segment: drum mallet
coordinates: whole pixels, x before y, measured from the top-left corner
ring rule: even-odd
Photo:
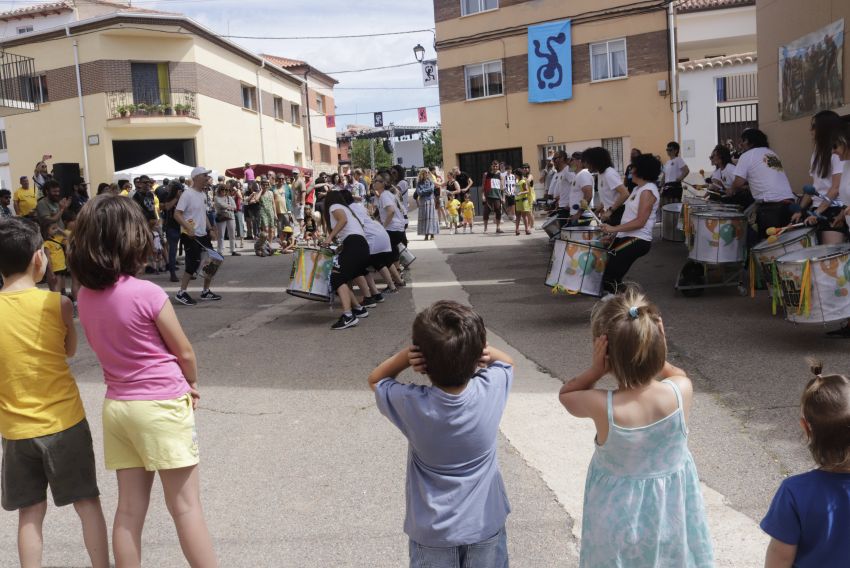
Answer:
[[[806,223],[796,223],[783,227],[779,228],[775,227],[771,227],[767,228],[766,232],[768,236],[768,242],[775,242],[780,235],[789,230],[806,227]]]
[[[831,206],[839,206],[841,205],[827,195],[825,196],[820,195],[815,188],[811,185],[804,185],[803,190],[804,194],[814,197],[818,197],[825,200],[829,202]]]

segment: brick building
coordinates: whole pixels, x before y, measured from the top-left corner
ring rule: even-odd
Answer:
[[[434,0],[444,155],[446,167],[458,165],[477,179],[493,158],[517,165],[526,162],[539,169],[557,148],[570,152],[600,145],[608,148],[622,173],[632,147],[662,155],[666,142],[674,137],[674,117],[670,102],[670,58],[667,10],[660,1],[630,2],[622,0]],[[528,25],[571,19],[572,99],[560,102],[530,103],[528,93]]]
[[[339,82],[304,61],[266,54],[262,54],[261,57],[301,78],[304,82],[304,98],[307,102],[307,126],[304,130],[306,146],[309,150],[308,160],[312,163],[313,169],[320,171],[336,171],[339,164],[336,136],[336,126],[328,123],[327,117],[335,117],[335,108],[333,88]]]
[[[30,98],[39,104],[39,111],[5,118],[12,175],[32,174],[32,166],[45,154],[51,154],[54,162],[78,164],[89,182],[111,181],[115,171],[142,164],[164,153],[187,165],[203,164],[220,172],[245,163],[280,163],[310,168],[305,156],[305,138],[302,114],[305,81],[295,74],[224,39],[183,15],[129,9],[40,29],[3,40],[3,50],[35,59],[35,75],[30,82]],[[80,91],[77,86],[77,70],[80,77]]]

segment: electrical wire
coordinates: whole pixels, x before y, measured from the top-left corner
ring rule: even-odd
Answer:
[[[335,114],[334,117],[347,116],[355,116],[363,114],[368,115],[368,114],[400,112],[413,110],[417,110],[420,108],[438,108],[440,107],[439,103],[434,105],[424,105],[417,107],[412,107],[406,108],[385,110],[373,111],[362,111],[351,113],[343,113]]]

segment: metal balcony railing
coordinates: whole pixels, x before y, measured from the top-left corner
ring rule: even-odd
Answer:
[[[34,59],[27,57],[7,52],[0,52],[0,116],[8,116],[26,112],[38,111],[39,99],[33,95],[34,82],[41,80],[35,73]]]
[[[112,119],[117,118],[158,116],[185,116],[197,118],[197,92],[185,90],[169,90],[154,88],[152,89],[138,89],[107,92],[108,118]]]

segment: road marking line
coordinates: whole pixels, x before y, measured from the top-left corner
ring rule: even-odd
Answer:
[[[563,382],[539,370],[538,366],[488,328],[488,341],[514,358],[516,379],[500,427],[501,431],[526,462],[537,471],[573,521],[572,534],[576,551],[580,537],[586,472],[594,451],[595,428],[592,421],[574,418],[565,411],[557,400],[557,393]],[[722,494],[701,483],[714,548],[716,567],[756,566],[763,563],[768,538],[753,520],[727,505]],[[416,267],[419,271],[446,282],[456,280],[444,253],[433,243],[428,243],[431,252],[422,256]],[[448,290],[423,287],[415,289],[413,296],[417,312],[439,299],[449,299],[470,305],[468,293],[459,285]]]

